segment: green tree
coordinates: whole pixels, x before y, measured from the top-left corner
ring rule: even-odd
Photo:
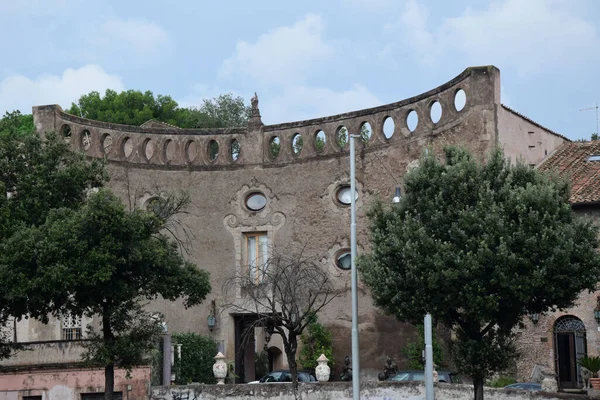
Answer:
[[[319,322],[316,314],[313,314],[309,323],[306,328],[305,332],[301,336],[302,347],[298,361],[305,369],[315,369],[317,365],[316,359],[323,353],[330,360],[329,365],[333,365],[333,343],[331,331]]]
[[[417,325],[418,335],[417,340],[411,341],[404,347],[403,352],[408,359],[408,368],[419,370],[423,370],[425,367],[423,360],[423,351],[425,350],[424,329],[424,324]],[[432,340],[433,362],[438,368],[442,366],[444,356],[442,347],[433,334]]]
[[[108,88],[103,96],[96,90],[80,97],[66,112],[81,117],[100,121],[138,126],[151,119],[157,120],[183,128],[217,128],[242,127],[247,125],[250,109],[241,97],[235,97],[230,93],[220,95],[212,99],[204,99],[200,106],[187,108],[179,107],[178,103],[168,95],[155,95],[150,91],[143,92],[135,90],[129,90],[118,93]]]
[[[244,127],[248,124],[248,120],[251,110],[250,106],[245,103],[242,97],[235,97],[230,93],[225,93],[218,96],[212,99],[204,99],[199,107],[191,107],[187,109],[187,113],[183,113],[184,117],[179,126],[183,128],[221,128]]]
[[[433,154],[424,156],[417,167],[405,176],[406,194],[397,205],[385,206],[379,201],[369,211],[372,253],[362,256],[359,262],[362,278],[371,291],[375,304],[401,320],[418,324],[428,311],[435,319],[457,332],[455,363],[459,370],[473,377],[475,399],[483,399],[483,382],[492,372],[502,370],[514,355],[514,329],[526,314],[571,307],[581,291],[594,289],[600,275],[597,228],[588,220],[575,216],[569,204],[569,188],[567,183],[545,175],[520,163],[512,166],[499,149],[492,152],[484,163],[480,163],[465,149],[449,147],[444,149],[445,163],[440,162]]]
[[[217,348],[217,343],[213,338],[192,333],[180,333],[172,335],[173,343],[182,345],[181,358],[176,358],[175,362],[176,384],[184,385],[193,382],[198,382],[206,384],[212,384],[216,383],[212,369]]]
[[[101,332],[91,331],[89,336],[93,339],[86,352],[86,359],[105,367],[105,399],[111,400],[114,388],[114,369],[116,365],[128,369],[146,360],[146,356],[154,346],[159,329],[157,322],[143,308],[143,302],[161,297],[167,300],[184,299],[184,307],[200,304],[210,291],[209,273],[184,260],[176,245],[162,233],[169,219],[181,207],[164,205],[159,213],[141,210],[126,211],[120,200],[109,191],[103,189],[91,196],[80,209],[59,208],[50,212],[44,224],[38,227],[24,228],[8,239],[7,248],[12,249],[12,255],[7,255],[7,265],[13,265],[13,273],[18,276],[34,271],[30,278],[33,291],[49,301],[44,310],[75,315],[97,316],[101,322]]]
[[[0,121],[0,135],[8,135],[10,134],[18,136],[31,134],[35,132],[33,120],[33,116],[30,114],[24,115],[19,111],[18,110],[11,112],[6,112]]]
[[[4,193],[0,198],[0,282],[0,327],[12,316],[19,319],[28,314],[38,317],[44,322],[48,321],[46,312],[50,299],[33,289],[32,281],[35,271],[22,269],[11,261],[15,256],[15,250],[10,244],[12,238],[22,230],[42,225],[52,210],[59,208],[77,209],[81,206],[89,189],[102,186],[108,176],[101,161],[87,161],[84,155],[71,152],[64,140],[51,133],[47,134],[44,140],[32,130],[23,129],[22,118],[17,112],[8,117],[3,118],[3,130],[0,136],[0,193]],[[9,356],[13,347],[0,339],[0,358]]]

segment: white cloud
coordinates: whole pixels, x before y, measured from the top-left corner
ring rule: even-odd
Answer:
[[[67,68],[61,75],[44,74],[33,79],[19,74],[9,76],[0,81],[0,115],[6,111],[19,110],[24,113],[31,113],[31,106],[51,104],[59,104],[64,107],[68,107],[82,95],[94,90],[102,93],[108,88],[118,91],[125,90],[122,80],[119,76],[108,74],[98,65],[86,65],[78,69]]]
[[[282,84],[303,82],[319,64],[327,61],[333,55],[334,49],[324,42],[322,36],[325,26],[321,16],[310,14],[290,27],[280,27],[260,36],[254,44],[243,41],[237,43],[235,53],[223,62],[220,72],[220,78],[226,78],[236,75],[247,76],[263,84]]]
[[[365,87],[357,84],[346,90],[338,91],[320,87],[302,86],[295,86],[284,89],[282,93],[273,97],[261,99],[260,105],[262,119],[265,124],[272,124],[320,117],[353,111],[365,108],[381,105],[383,103]]]
[[[202,84],[194,84],[192,88],[191,92],[176,100],[180,107],[200,107],[205,99],[212,99],[226,93],[231,93],[234,97],[241,96],[247,104],[250,104],[251,95],[246,96],[235,90],[226,90],[214,85]]]
[[[428,29],[428,10],[414,0],[408,0],[397,24],[388,25],[385,32],[393,34],[400,30],[403,34],[404,45],[409,44],[416,53],[422,63],[429,66],[443,61],[440,56],[451,57],[464,57],[466,62],[472,65],[494,64],[500,67],[512,67],[523,74],[542,70],[549,64],[563,66],[578,62],[585,62],[586,57],[598,57],[594,51],[600,44],[600,40],[594,25],[578,15],[569,2],[557,0],[504,0],[492,1],[487,8],[478,10],[468,8],[459,16],[443,19],[436,29]]]
[[[421,62],[427,65],[433,64],[434,60],[433,54],[434,44],[434,39],[432,34],[427,30],[428,10],[421,4],[414,0],[410,0],[406,2],[405,8],[400,17],[400,24],[404,33],[404,39],[407,45],[416,50]],[[384,30],[393,30],[390,26],[386,26]],[[421,49],[426,49],[426,51],[421,51]]]
[[[101,25],[102,37],[112,43],[127,43],[136,53],[146,54],[155,52],[168,42],[168,35],[166,31],[158,25],[150,21],[138,19],[129,19],[125,20],[117,19],[112,19],[105,22]]]

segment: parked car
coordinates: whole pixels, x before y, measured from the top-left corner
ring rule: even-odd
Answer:
[[[516,389],[534,391],[538,391],[542,389],[541,384],[532,382],[518,382],[520,383],[516,383],[505,386],[504,389]]]
[[[292,382],[292,378],[290,370],[279,370],[277,371],[273,371],[268,374],[264,376],[259,380],[248,382],[249,384],[268,383],[277,383]],[[317,380],[311,373],[307,372],[302,372],[298,371],[298,382],[317,382]]]
[[[399,371],[394,375],[387,378],[386,381],[425,381],[425,372],[422,370],[408,370],[404,371]],[[446,371],[437,371],[438,373],[439,382],[450,383],[463,383],[459,375],[455,373]]]

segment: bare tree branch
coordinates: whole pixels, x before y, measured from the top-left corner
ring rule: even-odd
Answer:
[[[281,250],[271,249],[269,260],[259,267],[258,278],[254,273],[257,269],[252,268],[252,277],[248,268],[242,268],[241,272],[227,280],[223,286],[223,290],[230,302],[223,307],[235,313],[251,314],[257,317],[248,327],[262,327],[271,326],[281,337],[292,376],[295,394],[297,397],[297,366],[295,358],[298,339],[309,323],[312,317],[342,293],[335,289],[331,278],[318,257],[309,257],[305,255],[305,248],[297,249],[288,247]]]

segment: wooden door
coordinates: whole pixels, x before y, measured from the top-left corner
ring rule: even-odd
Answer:
[[[576,355],[575,342],[575,337],[574,333],[570,332],[568,333],[557,333],[556,337],[557,345],[556,349],[557,351],[557,366],[559,386],[563,389],[567,389],[578,388]]]

